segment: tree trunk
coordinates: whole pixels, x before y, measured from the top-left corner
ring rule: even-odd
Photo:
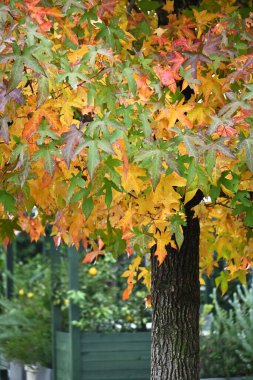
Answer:
[[[168,255],[163,263],[160,267],[156,258],[152,253],[152,280],[151,299],[153,312],[152,333],[151,364],[151,380],[199,380],[199,316],[200,298],[199,275],[199,238],[200,232],[198,219],[193,217],[192,207],[200,201],[202,195],[198,194],[193,201],[186,205],[187,225],[184,229],[184,242],[180,251],[167,247]]]

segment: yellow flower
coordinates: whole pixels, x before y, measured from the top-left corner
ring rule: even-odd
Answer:
[[[88,275],[95,276],[96,276],[97,272],[97,269],[95,267],[91,267],[88,272],[90,274]]]
[[[27,295],[28,298],[32,298],[34,294],[31,292],[30,291]]]
[[[23,296],[25,293],[23,289],[20,289],[18,293],[20,296]]]
[[[69,301],[70,300],[66,299],[65,298],[64,303],[66,306],[69,305]]]

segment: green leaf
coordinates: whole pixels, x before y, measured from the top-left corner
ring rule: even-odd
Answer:
[[[126,242],[122,237],[122,231],[121,229],[113,228],[111,230],[112,232],[110,236],[110,240],[108,241],[109,245],[108,246],[108,250],[112,252],[113,256],[113,257],[117,258],[118,257],[124,253],[126,248]]]
[[[239,179],[238,175],[228,170],[223,172],[218,182],[218,185],[222,184],[229,190],[234,193],[236,193],[238,189],[239,183]],[[226,178],[228,175],[233,177],[230,179]]]
[[[105,198],[105,202],[109,210],[112,200],[112,186],[111,181],[108,181],[105,177],[105,192],[106,190]]]
[[[217,288],[219,285],[221,288],[222,294],[223,296],[226,292],[228,288],[228,282],[229,276],[230,276],[228,272],[224,271],[220,273],[218,277],[215,278],[215,283]]]
[[[24,63],[31,69],[37,73],[42,75],[46,77],[47,77],[47,75],[45,71],[36,58],[32,56],[23,56],[22,58]]]
[[[18,56],[14,63],[12,68],[10,81],[8,85],[7,92],[8,93],[9,93],[16,88],[22,79],[23,71],[23,58]]]
[[[191,156],[195,158],[196,159],[198,159],[199,153],[199,151],[194,143],[195,143],[195,140],[193,136],[185,135],[183,135],[182,138],[185,144],[186,149],[188,152],[189,156]]]
[[[100,161],[98,148],[97,147],[97,142],[93,140],[88,143],[89,147],[87,163],[87,167],[91,178],[93,177],[94,171]]]
[[[136,88],[137,90],[135,79],[133,77],[134,70],[132,68],[128,67],[123,70],[123,74],[126,78],[130,89],[135,96],[136,92]]]
[[[103,151],[109,154],[115,154],[115,153],[110,142],[108,140],[104,139],[99,139],[101,140],[97,140],[97,146]]]
[[[84,189],[85,187],[86,182],[85,181],[82,177],[82,174],[79,172],[76,176],[74,175],[72,176],[70,184],[68,189],[67,194],[66,200],[67,204],[69,203],[74,193],[75,189],[79,187],[79,188]]]
[[[148,118],[146,109],[144,112],[140,113],[140,120],[142,123],[142,127],[144,134],[144,135],[146,138],[150,137],[152,132]]]
[[[38,136],[37,143],[38,145],[42,145],[44,143],[45,139],[47,139],[49,138],[53,140],[57,140],[58,138],[58,137],[55,132],[52,131],[46,119],[44,118],[43,118],[39,127],[38,130],[39,138]]]
[[[242,142],[240,147],[245,149],[245,161],[250,171],[253,172],[253,137],[246,139]]]
[[[158,9],[161,5],[161,3],[157,1],[146,0],[142,0],[138,2],[138,6],[142,9],[141,10],[145,11],[149,11]]]
[[[206,170],[210,177],[212,177],[213,170],[215,166],[216,160],[216,150],[212,149],[209,149],[205,158]]]
[[[162,161],[164,153],[164,152],[157,148],[156,149],[148,150],[141,150],[135,157],[135,161],[137,162],[141,162],[141,166],[146,168],[151,178],[152,185],[154,190],[156,188],[159,182],[161,174]]]
[[[2,203],[6,212],[10,212],[10,213],[14,212],[16,208],[15,203],[15,199],[12,195],[8,193],[4,190],[0,190],[0,203]]]
[[[175,235],[176,242],[177,244],[179,249],[180,249],[183,243],[184,239],[183,230],[182,231],[182,226],[185,226],[186,224],[185,220],[178,214],[174,215],[170,218],[171,225],[170,223],[170,226],[171,235],[172,237],[174,233]]]
[[[151,180],[154,191],[155,190],[159,182],[161,174],[162,159],[161,155],[158,154],[154,156],[151,162],[150,169],[149,167],[149,172],[151,176]]]
[[[149,243],[152,241],[152,236],[147,231],[147,227],[142,226],[142,230],[141,230],[136,227],[133,228],[134,232],[134,236],[131,239],[131,241],[135,249],[135,251],[143,254],[147,254],[145,253],[147,252]]]
[[[40,146],[40,149],[34,153],[33,158],[34,160],[43,159],[44,161],[46,171],[50,174],[51,178],[54,174],[55,168],[55,163],[54,156],[60,155],[59,154],[58,150],[52,145],[54,144],[50,144],[48,145]]]
[[[49,95],[49,83],[48,78],[42,75],[38,78],[38,91],[37,108],[38,108],[46,101]]]
[[[82,209],[87,219],[90,215],[94,207],[94,205],[92,197],[85,197],[84,199],[83,197]]]
[[[244,219],[244,222],[245,226],[250,227],[252,228],[253,226],[253,210],[251,209],[249,210],[248,210]]]
[[[15,235],[15,231],[20,230],[20,226],[17,224],[17,220],[15,219],[10,219],[12,220],[6,219],[0,219],[0,235],[2,240],[4,240],[6,236],[7,237],[12,240],[16,237]]]
[[[52,156],[52,154],[49,149],[46,149],[45,152],[44,159],[45,167],[47,171],[50,175],[52,177],[54,173],[55,167],[55,162]]]
[[[191,162],[187,170],[187,187],[189,188],[193,182],[196,176],[197,172],[197,168],[196,161],[193,159],[191,159]]]
[[[216,201],[219,196],[220,192],[220,187],[218,186],[212,186],[210,189],[210,196],[213,204],[215,204]]]

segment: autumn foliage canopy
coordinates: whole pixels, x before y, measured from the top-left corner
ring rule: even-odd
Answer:
[[[246,271],[252,263],[253,241],[252,173],[253,169],[253,14],[237,8],[233,0],[203,1],[200,6],[176,15],[173,11],[173,1],[167,1],[164,6],[158,1],[94,0],[53,0],[49,1],[29,0],[5,0],[0,7],[0,240],[5,242],[13,238],[15,231],[26,230],[34,240],[45,234],[45,227],[50,224],[56,244],[81,244],[89,249],[84,261],[89,262],[108,251],[118,255],[126,252],[131,258],[129,269],[124,275],[129,283],[123,297],[128,297],[136,280],[141,279],[148,287],[150,282],[149,266],[143,265],[143,257],[156,244],[155,254],[161,265],[167,254],[166,245],[179,249],[183,242],[183,229],[186,222],[184,207],[201,190],[204,200],[194,208],[195,215],[201,220],[201,270],[210,274],[221,258],[226,259],[226,268],[216,280],[225,292],[229,280],[233,278],[244,280]],[[167,12],[168,25],[158,25],[157,9],[162,7]],[[39,214],[35,217],[30,213],[35,205]]]

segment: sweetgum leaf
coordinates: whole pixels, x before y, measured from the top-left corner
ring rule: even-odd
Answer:
[[[87,219],[90,215],[94,207],[94,205],[92,197],[85,197],[83,200],[82,205],[82,209]]]
[[[43,75],[41,75],[38,79],[38,92],[37,107],[39,108],[47,99],[49,95],[49,83],[48,78]]]
[[[145,11],[149,11],[158,9],[161,5],[162,4],[158,1],[154,1],[150,0],[149,1],[145,0],[142,0],[138,2],[138,6],[142,9],[141,10]]]
[[[253,137],[251,137],[246,139],[240,144],[240,148],[245,150],[245,161],[250,171],[253,172]]]
[[[95,169],[99,163],[100,162],[99,153],[96,141],[93,140],[88,143],[89,149],[88,153],[87,166],[89,173],[92,179]]]
[[[6,212],[10,212],[10,213],[14,212],[16,207],[15,202],[15,198],[10,194],[7,191],[3,190],[0,189],[0,203],[2,203]]]
[[[11,73],[11,77],[7,88],[7,93],[9,93],[16,88],[22,79],[23,69],[23,62],[24,62],[22,57],[17,57],[12,67]]]
[[[147,111],[146,113],[145,111],[140,114],[140,119],[142,123],[141,125],[145,136],[146,138],[150,137],[150,136],[152,132],[148,118],[147,113]]]
[[[0,136],[3,140],[4,142],[8,144],[10,139],[9,129],[8,122],[10,122],[10,118],[7,115],[2,118],[0,118]]]
[[[38,60],[33,56],[24,56],[23,58],[23,62],[31,69],[37,73],[42,75],[46,77],[47,77],[47,75],[44,69],[40,64]]]
[[[75,124],[74,124],[70,126],[70,131],[65,133],[62,135],[64,139],[65,146],[62,150],[62,154],[65,161],[68,167],[70,166],[70,163],[76,153],[76,149],[78,145],[84,141],[83,138],[82,132],[77,128]]]

